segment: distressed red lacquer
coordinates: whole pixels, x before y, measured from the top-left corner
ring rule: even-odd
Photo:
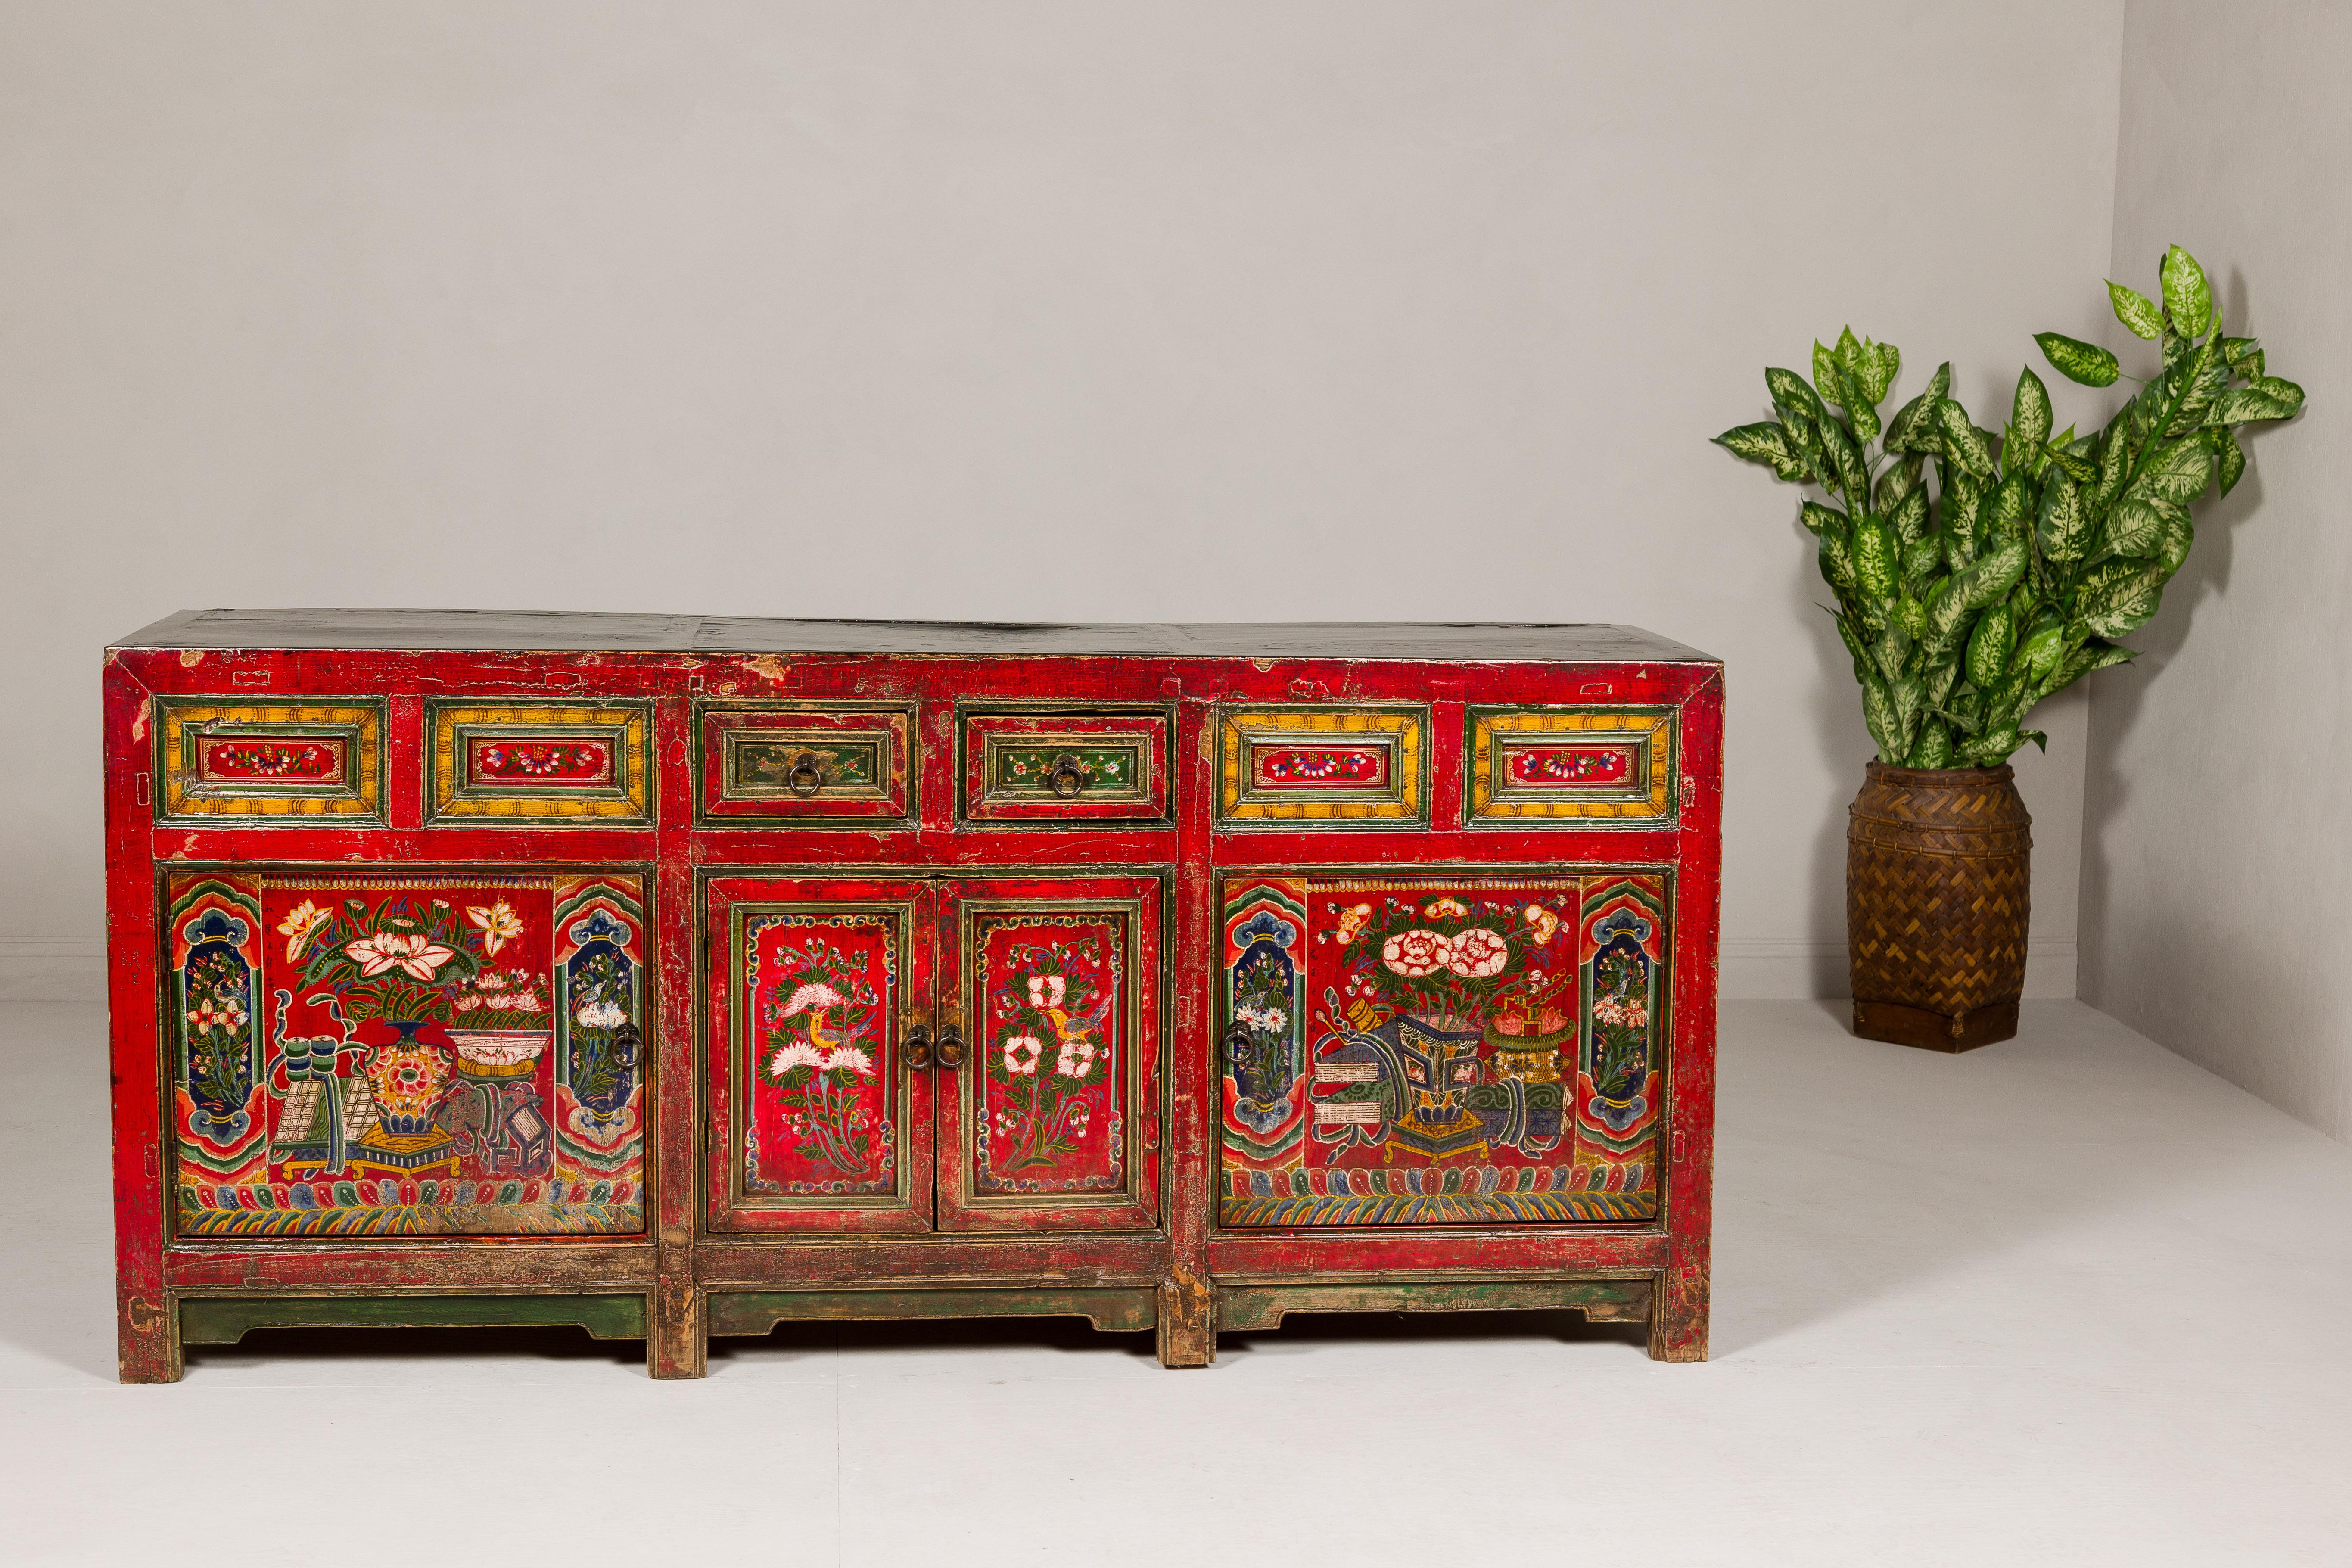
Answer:
[[[655,1373],[697,1375],[711,1312],[800,1292],[891,1290],[910,1314],[988,1310],[986,1291],[1079,1312],[1140,1296],[1171,1365],[1213,1355],[1220,1292],[1591,1280],[1635,1287],[1660,1358],[1706,1354],[1721,797],[1722,668],[1701,655],[1615,628],[877,628],[660,617],[233,616],[182,616],[108,653],[103,701],[119,1330],[126,1380],[174,1378],[189,1303],[325,1300],[640,1300]],[[1417,709],[1428,823],[1339,814],[1218,825],[1218,711],[1342,710]],[[1591,707],[1670,712],[1675,774],[1661,815],[1469,818],[1469,710]],[[512,702],[652,704],[651,818],[600,826],[577,804],[614,779],[611,742],[596,737],[471,735],[454,759],[433,754],[426,701]],[[1252,743],[1243,780],[1266,800],[1384,795],[1400,752],[1335,733]],[[341,739],[269,731],[268,707],[384,699],[383,816],[320,815],[298,785],[347,782]],[[1617,798],[1647,764],[1631,745],[1555,737],[1505,749],[1501,783],[1559,802]],[[185,758],[160,754],[153,697],[251,710]],[[425,825],[438,767],[497,801],[496,815]],[[202,786],[202,817],[158,819],[166,768]]]

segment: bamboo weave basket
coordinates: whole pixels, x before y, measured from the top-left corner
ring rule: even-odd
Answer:
[[[1850,811],[1847,874],[1848,943],[1855,1036],[1956,1053],[2014,1037],[2023,983],[2030,918],[2031,820],[2009,767],[1933,770],[1894,767],[1873,761]]]

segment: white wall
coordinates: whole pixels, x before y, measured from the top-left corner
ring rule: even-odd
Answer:
[[[2085,846],[2084,994],[2103,1009],[2338,1139],[2352,1138],[2352,975],[2346,964],[2352,860],[2352,659],[2343,634],[2352,594],[2352,305],[2344,262],[2352,250],[2352,11],[2334,3],[2139,4],[2129,10],[2114,247],[2116,278],[2149,277],[2166,243],[2187,245],[2215,276],[2230,330],[2263,338],[2272,372],[2304,384],[2309,400],[2299,420],[2252,438],[2247,473],[2229,499],[2200,510],[2197,545],[2156,619],[2134,640],[2147,657],[2106,677],[2091,700],[2090,838]]]
[[[1726,656],[1732,700],[1725,979],[1735,994],[1842,985],[1843,812],[1869,749],[1788,489],[1705,443],[1762,411],[1762,364],[1806,365],[1810,342],[1848,321],[1907,351],[1906,391],[1948,356],[1980,423],[1996,424],[2034,330],[2096,331],[2111,226],[2120,0],[1900,5],[1242,4],[923,5],[485,4],[140,5],[23,0],[0,10],[0,460],[11,743],[0,810],[0,974],[21,993],[94,976],[101,931],[95,681],[103,641],[182,605],[417,605],[1038,619],[1473,618],[1629,620]],[[2037,819],[2035,991],[2072,994],[2084,739],[2080,703],[2060,703],[2021,773]]]

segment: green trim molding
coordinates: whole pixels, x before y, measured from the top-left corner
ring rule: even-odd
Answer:
[[[230,1345],[256,1328],[579,1326],[602,1341],[646,1338],[646,1300],[643,1293],[628,1294],[530,1295],[526,1294],[183,1298],[179,1304],[182,1342],[190,1345]]]

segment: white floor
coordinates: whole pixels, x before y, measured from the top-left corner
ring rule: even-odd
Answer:
[[[1207,1372],[1161,1372],[1147,1341],[1045,1322],[872,1328],[718,1345],[707,1382],[651,1384],[635,1351],[566,1333],[257,1336],[235,1351],[194,1353],[184,1384],[126,1389],[114,1384],[100,1014],[89,1006],[0,1007],[0,1563],[310,1563],[346,1561],[667,1564],[724,1550],[758,1563],[1055,1563],[1839,1564],[2352,1563],[2352,1153],[2076,1003],[2032,1003],[2019,1040],[1956,1058],[1852,1040],[1830,1004],[1751,1003],[1725,1011],[1713,1363],[1654,1365],[1632,1334],[1560,1318],[1317,1320],[1227,1342]]]

